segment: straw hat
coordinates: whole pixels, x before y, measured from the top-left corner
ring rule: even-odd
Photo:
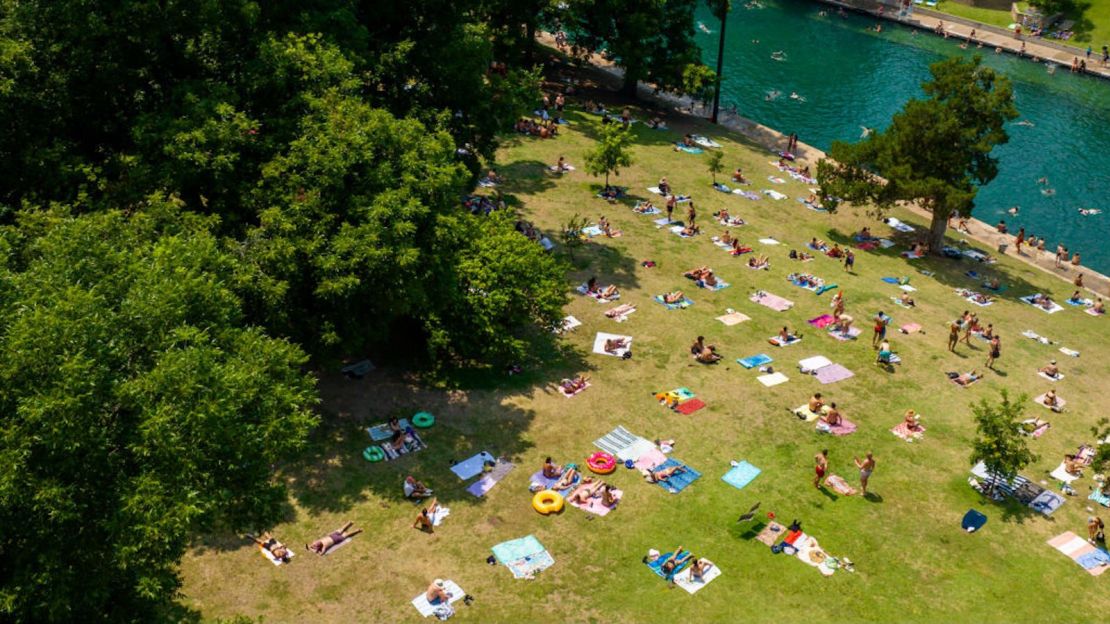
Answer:
[[[439,579],[435,579],[434,581],[434,585],[440,588],[444,588],[445,584],[444,580]]]

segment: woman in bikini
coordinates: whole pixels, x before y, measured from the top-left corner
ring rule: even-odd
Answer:
[[[674,475],[685,471],[686,467],[682,465],[674,466],[659,470],[645,470],[643,474],[645,479],[648,483],[657,483],[668,480],[670,478]]]
[[[249,534],[246,536],[253,541],[260,547],[269,553],[273,558],[283,562],[287,562],[291,559],[291,554],[288,549],[268,532],[263,532],[259,538]]]
[[[564,469],[562,474],[558,481],[550,488],[557,491],[562,491],[574,485],[579,474],[573,464],[568,464]]]
[[[546,458],[542,467],[542,475],[546,478],[551,479],[560,477],[563,473],[563,468],[560,466],[554,463],[552,457],[546,457]]]
[[[683,301],[685,297],[683,291],[679,290],[663,294],[663,299],[664,303],[671,304],[677,303]]]

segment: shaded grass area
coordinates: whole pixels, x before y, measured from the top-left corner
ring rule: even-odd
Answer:
[[[552,352],[543,367],[512,378],[496,371],[432,385],[385,370],[357,382],[326,374],[322,382],[326,422],[307,457],[283,470],[294,494],[287,520],[272,530],[289,545],[303,544],[350,520],[367,531],[327,559],[300,551],[291,565],[275,568],[234,535],[214,536],[194,549],[183,564],[185,604],[212,618],[239,613],[275,621],[412,621],[418,616],[408,602],[434,578],[452,578],[477,599],[472,607],[459,606],[459,621],[643,622],[836,619],[844,621],[1086,621],[1110,607],[1104,578],[1093,578],[1043,542],[1067,529],[1084,534],[1089,477],[1076,484],[1081,493],[1049,519],[1021,507],[986,502],[966,485],[972,428],[969,403],[1006,389],[1035,396],[1048,388],[1035,370],[1056,356],[1067,378],[1056,385],[1069,410],[1056,416],[1028,401],[1027,415],[1051,419],[1050,432],[1031,443],[1041,459],[1024,473],[1038,481],[1090,435],[1108,380],[1106,321],[1072,309],[1050,316],[1017,301],[1017,297],[1042,290],[1062,302],[1073,288],[1009,257],[986,269],[1010,286],[998,303],[979,310],[953,294],[953,288],[978,286],[963,273],[984,266],[933,258],[908,263],[894,250],[858,253],[854,274],[826,256],[798,265],[786,256],[814,236],[844,244],[865,224],[884,237],[890,228],[851,208],[834,215],[814,213],[793,200],[809,193],[801,183],[771,184],[770,152],[709,125],[671,119],[672,131],[655,131],[636,124],[635,164],[614,181],[641,196],[665,174],[677,192],[693,194],[706,235],[684,240],[631,211],[628,201],[612,205],[592,196],[599,181],[581,172],[598,118],[574,111],[561,137],[547,141],[514,138],[497,156],[523,217],[552,233],[576,213],[594,220],[603,213],[624,236],[595,240],[582,248],[567,287],[596,274],[603,285],[615,281],[638,311],[620,325],[602,315],[611,306],[576,297],[566,309],[585,323],[564,340],[571,352]],[[674,455],[705,474],[681,494],[672,495],[622,468],[608,478],[626,493],[619,509],[600,519],[573,508],[548,518],[531,511],[528,478],[547,456],[580,464],[594,449],[591,442],[619,424],[644,437],[677,439]],[[756,502],[786,523],[796,518],[832,554],[852,558],[858,571],[826,578],[794,558],[771,554],[736,517]],[[368,464],[360,457],[369,424],[424,409],[436,413],[438,424],[424,436],[432,448],[392,463]],[[704,157],[673,152],[669,143],[688,131],[710,134],[723,144],[728,171],[742,166],[755,190],[779,189],[791,199],[751,201],[712,191]],[[967,390],[947,382],[943,371],[983,370],[987,343],[973,339],[954,354],[945,351],[946,322],[970,306],[1003,336],[1000,370]],[[670,589],[639,562],[649,548],[669,551],[680,544],[717,563],[725,574],[693,597]],[[830,297],[793,287],[784,277],[801,270],[839,284],[865,333],[857,342],[839,343],[804,322],[829,311]],[[484,563],[494,543],[535,534],[557,561],[535,581],[514,580],[505,568]],[[813,454],[828,447],[832,472],[856,483],[852,458],[873,449],[878,461],[869,500],[813,489]],[[481,449],[509,456],[520,465],[488,495],[476,500],[447,468]],[[824,437],[786,412],[817,390],[838,404],[860,431],[845,438]],[[725,207],[749,221],[732,232],[772,260],[770,271],[753,271],[712,244],[712,213]],[[409,528],[418,509],[400,496],[406,473],[425,480],[453,512],[433,536]],[[888,370],[875,366],[868,319],[881,309],[901,324],[921,322],[926,334],[890,336],[904,363]],[[856,372],[854,378],[827,386],[797,372],[795,361],[820,353]],[[652,393],[686,385],[709,405],[689,417],[656,405]],[[766,352],[791,381],[765,389],[734,358]],[[589,353],[596,331],[634,335],[634,357],[627,361]],[[908,445],[889,432],[909,407],[924,415],[925,439]],[[742,492],[720,482],[731,461],[743,458],[764,469]],[[726,360],[715,367],[695,365],[686,347],[699,334],[718,345]],[[714,293],[699,289],[681,273],[708,264],[732,287]],[[560,396],[552,383],[576,371],[591,374],[593,386],[572,400]],[[918,308],[904,311],[889,300],[901,290],[879,280],[885,276],[910,276]],[[757,288],[794,300],[794,309],[779,314],[747,300]],[[960,517],[973,506],[991,518],[983,532],[970,536],[959,530]],[[681,288],[696,304],[671,312],[651,300],[657,294]],[[1077,360],[1019,335],[1028,328],[1083,352]],[[804,331],[803,343],[780,350],[765,341],[784,325]],[[562,154],[580,170],[555,179],[541,170]],[[747,314],[752,321],[728,328],[713,319],[730,307]],[[780,247],[758,243],[764,236],[781,240]]]
[[[1096,0],[1077,0],[1069,11],[1065,12],[1063,20],[1074,21],[1072,28],[1074,34],[1069,40],[1047,39],[1055,42],[1084,49],[1089,45],[1095,49],[1091,59],[1101,59],[1101,45],[1110,44],[1110,3]],[[1009,10],[997,10],[970,6],[949,0],[941,0],[935,10],[957,16],[982,22],[1006,29],[1013,21]]]

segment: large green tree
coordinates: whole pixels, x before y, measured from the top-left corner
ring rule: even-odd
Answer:
[[[823,195],[859,204],[871,204],[880,212],[900,202],[914,203],[931,212],[930,241],[932,250],[939,254],[949,216],[956,210],[968,215],[972,207],[978,188],[994,179],[998,172],[997,159],[991,155],[995,147],[1009,140],[1004,124],[1017,116],[1010,81],[982,65],[979,57],[968,60],[957,57],[935,63],[930,67],[931,79],[922,84],[926,99],[911,99],[893,118],[890,127],[854,144],[834,142],[827,158],[818,164],[818,178]]]
[[[236,260],[222,251],[207,222],[181,213],[173,201],[153,197],[133,216],[109,210],[75,218],[60,208],[24,215],[19,223],[0,232],[0,478],[0,617],[9,621],[154,621],[157,608],[172,600],[178,584],[176,566],[193,534],[219,527],[260,527],[276,520],[285,499],[283,486],[272,479],[272,466],[300,448],[313,424],[314,381],[301,370],[306,358],[298,347],[243,324],[239,301],[232,287]]]
[[[1001,390],[999,403],[993,403],[984,398],[971,406],[976,427],[976,436],[972,443],[971,464],[984,463],[988,473],[1010,481],[1021,470],[1038,458],[1028,447],[1027,437],[1021,429],[1022,405],[1027,398],[1024,394],[1019,396],[1016,401],[1011,401],[1007,391]],[[993,481],[988,486],[988,493],[993,487]]]
[[[630,148],[632,138],[630,130],[615,122],[603,126],[600,130],[598,140],[594,146],[585,156],[586,171],[591,175],[605,175],[605,186],[609,187],[609,174],[619,175],[620,169],[629,167],[633,163]]]
[[[602,52],[624,70],[623,94],[635,97],[638,80],[649,82],[664,90],[678,90],[685,86],[684,76],[689,76],[688,66],[701,64],[700,51],[693,39],[695,0],[569,0],[565,11],[560,13],[570,42],[586,52]]]

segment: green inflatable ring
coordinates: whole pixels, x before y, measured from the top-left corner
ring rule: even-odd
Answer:
[[[435,417],[430,412],[422,411],[414,415],[411,420],[412,425],[418,428],[430,428],[435,422]]]
[[[378,446],[370,446],[363,450],[363,458],[370,462],[377,462],[382,461],[385,457],[384,451]]]

